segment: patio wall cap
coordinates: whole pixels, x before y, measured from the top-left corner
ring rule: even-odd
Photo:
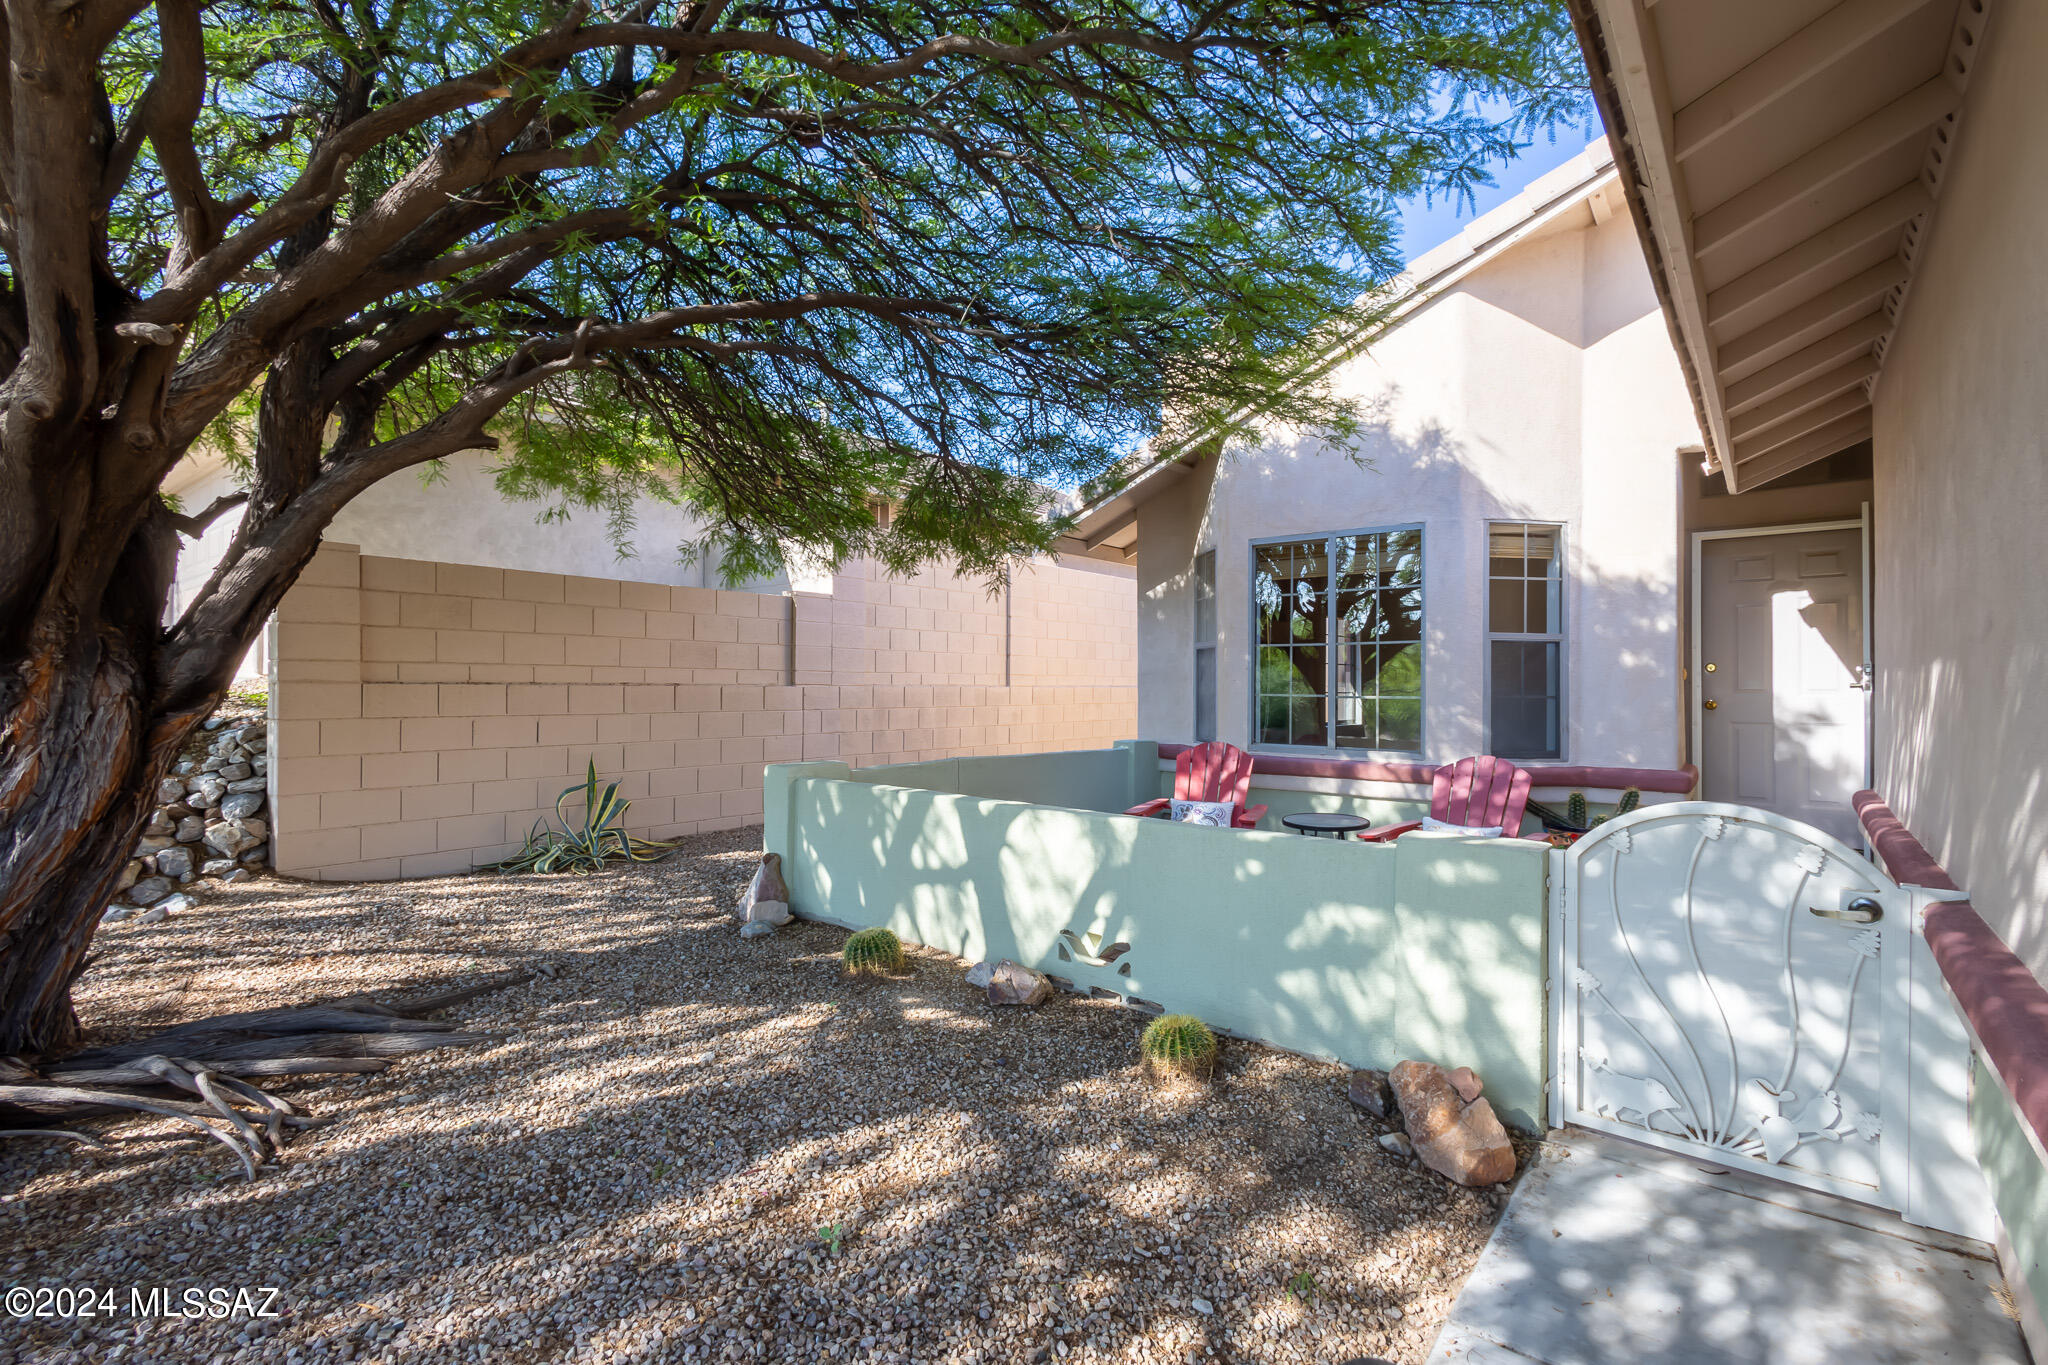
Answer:
[[[1391,783],[1415,786],[1429,786],[1440,764],[1346,759],[1300,755],[1276,755],[1252,751],[1254,783],[1261,774]],[[1535,788],[1639,789],[1646,792],[1686,795],[1697,786],[1698,772],[1691,764],[1679,769],[1555,765],[1529,768]],[[1162,742],[1157,747],[1161,759],[1170,759],[1194,746]]]
[[[1925,937],[1930,951],[1996,1075],[2043,1150],[2048,1152],[2048,990],[1966,899],[1930,905],[1925,914]],[[1874,790],[1857,792],[1852,802],[1872,847],[1894,879],[1904,884],[1954,892],[1961,889]]]

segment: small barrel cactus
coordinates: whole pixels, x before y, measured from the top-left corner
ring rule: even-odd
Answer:
[[[1642,794],[1638,788],[1630,787],[1624,790],[1613,813],[1617,816],[1627,815],[1639,807]]]
[[[1567,820],[1572,828],[1582,830],[1589,827],[1587,800],[1583,792],[1575,791],[1568,796],[1566,812]]]
[[[1166,1014],[1155,1019],[1145,1028],[1141,1042],[1141,1051],[1148,1066],[1156,1070],[1192,1076],[1207,1076],[1214,1067],[1218,1052],[1216,1036],[1202,1021],[1190,1015]]]
[[[903,948],[897,935],[885,926],[859,930],[846,940],[841,954],[845,970],[854,975],[900,972],[906,963]]]

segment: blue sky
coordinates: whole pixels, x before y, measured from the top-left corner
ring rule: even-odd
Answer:
[[[1490,167],[1496,184],[1479,190],[1471,206],[1440,200],[1432,206],[1415,199],[1404,205],[1401,226],[1401,250],[1406,261],[1446,241],[1468,223],[1521,191],[1530,181],[1580,152],[1599,130],[1597,116],[1578,126],[1562,125],[1538,135],[1519,157]]]

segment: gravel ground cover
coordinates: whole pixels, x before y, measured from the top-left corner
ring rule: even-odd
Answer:
[[[1493,1224],[1499,1195],[1459,1189],[1379,1148],[1381,1125],[1346,1103],[1342,1068],[1228,1041],[1214,1082],[1155,1085],[1137,1066],[1142,1014],[1064,995],[1038,1011],[994,1010],[960,980],[963,962],[916,948],[902,977],[849,982],[837,970],[843,930],[805,923],[744,943],[729,912],[759,849],[759,829],[694,838],[666,861],[580,878],[476,876],[397,884],[318,885],[269,880],[225,888],[163,925],[108,927],[78,1003],[107,1040],[206,1014],[536,969],[537,979],[454,1009],[451,1016],[502,1041],[409,1058],[381,1075],[289,1084],[284,1093],[341,1123],[306,1134],[252,1185],[221,1149],[148,1119],[97,1126],[120,1139],[106,1154],[37,1141],[0,1143],[0,1284],[114,1291],[113,1311],[74,1319],[0,1318],[0,1362],[829,1360],[910,1362],[1421,1361]],[[277,1287],[272,1317],[134,1317],[129,1290]]]

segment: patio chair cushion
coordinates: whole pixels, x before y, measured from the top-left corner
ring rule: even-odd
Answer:
[[[1203,801],[1176,799],[1171,802],[1170,819],[1175,822],[1195,824],[1223,828],[1231,828],[1236,807],[1234,803],[1226,801]]]
[[[1504,836],[1504,829],[1501,825],[1483,826],[1460,825],[1430,817],[1425,817],[1419,822],[1422,832],[1447,833],[1479,838],[1499,838]]]

